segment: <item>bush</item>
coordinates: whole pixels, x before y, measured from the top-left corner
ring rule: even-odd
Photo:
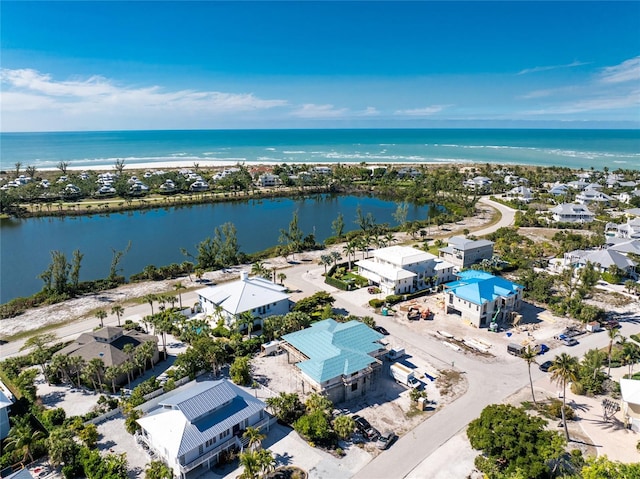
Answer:
[[[552,399],[550,403],[546,407],[546,411],[551,417],[558,418],[562,418],[562,402],[558,399]],[[575,414],[572,408],[568,406],[565,406],[565,417],[568,421],[574,419]]]
[[[572,383],[571,388],[571,392],[577,395],[584,395],[585,391],[585,389],[582,383],[576,381]]]
[[[374,308],[376,309],[382,307],[384,304],[384,300],[374,298],[369,301],[369,305]]]
[[[325,283],[329,285],[337,288],[341,290],[348,291],[350,290],[350,286],[349,283],[343,281],[337,278],[332,276],[326,275],[325,278]]]
[[[389,304],[394,304],[400,302],[403,298],[403,296],[399,295],[389,295],[385,298],[385,302],[386,302]]]

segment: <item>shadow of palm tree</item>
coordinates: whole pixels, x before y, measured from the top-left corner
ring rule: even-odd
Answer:
[[[287,452],[283,453],[285,454],[280,454],[276,453],[274,456],[275,459],[277,464],[285,466],[290,464],[292,460],[292,456]]]

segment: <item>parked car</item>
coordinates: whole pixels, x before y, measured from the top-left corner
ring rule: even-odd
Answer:
[[[580,343],[575,339],[573,338],[565,338],[563,341],[563,343],[567,346],[574,346]]]
[[[385,336],[390,334],[384,327],[380,326],[375,326],[374,330],[380,333],[381,334],[385,335]]]
[[[549,351],[549,347],[547,345],[543,344],[539,344],[535,346],[535,350],[538,355],[541,355]]]
[[[379,432],[373,427],[371,425],[366,419],[358,415],[351,416],[352,417],[358,429],[367,439],[372,440],[376,439],[379,435]]]
[[[388,448],[396,438],[395,432],[389,430],[385,430],[378,438],[376,442],[376,448],[383,450]]]
[[[552,365],[553,365],[553,361],[546,361],[541,364],[540,363],[539,369],[544,372],[548,372]]]
[[[621,327],[618,321],[612,320],[610,321],[608,321],[603,324],[603,327],[608,330],[620,328]]]

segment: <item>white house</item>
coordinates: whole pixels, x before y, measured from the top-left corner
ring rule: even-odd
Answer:
[[[640,218],[635,218],[631,219],[629,218],[626,223],[619,224],[613,223],[607,223],[605,227],[605,231],[607,235],[612,235],[619,238],[628,238],[632,239],[636,238],[640,238]]]
[[[0,441],[4,440],[8,436],[10,429],[10,423],[8,414],[9,410],[13,403],[13,396],[2,382],[0,382]]]
[[[201,308],[204,313],[217,319],[219,317],[225,320],[228,327],[232,326],[240,315],[249,312],[256,320],[254,324],[269,316],[287,314],[290,308],[290,301],[285,287],[274,283],[266,279],[258,277],[249,278],[247,272],[241,272],[239,280],[205,288],[197,291]]]
[[[588,262],[593,265],[596,270],[602,272],[606,272],[614,265],[626,272],[627,276],[635,277],[635,269],[636,263],[620,252],[610,249],[601,249],[597,250],[576,250],[568,252],[564,254],[564,265],[580,268],[586,266]]]
[[[267,173],[262,173],[258,178],[258,184],[262,187],[272,187],[280,185],[281,183],[279,176],[273,174]]]
[[[591,188],[587,188],[576,196],[576,201],[581,204],[588,204],[592,203],[603,204],[609,204],[613,198],[606,194],[598,190]]]
[[[548,192],[553,195],[557,195],[558,196],[562,195],[566,195],[569,189],[567,185],[560,183],[559,184],[555,184],[551,186]]]
[[[189,474],[201,474],[219,462],[220,454],[232,448],[242,449],[241,433],[248,427],[260,428],[268,425],[271,419],[265,412],[266,404],[226,379],[216,380],[194,381],[150,401],[138,408],[146,414],[137,421],[141,429],[136,435],[136,440],[145,446],[172,469],[174,477],[184,479]]]
[[[526,186],[521,185],[513,188],[506,193],[505,192],[505,197],[517,200],[525,203],[529,203],[533,199],[533,195],[531,189]]]
[[[476,176],[476,177],[463,181],[463,185],[468,188],[477,189],[481,189],[489,186],[493,183],[490,178],[482,176]]]
[[[467,270],[458,274],[459,279],[445,285],[444,295],[447,314],[456,314],[476,327],[487,327],[494,318],[498,321],[511,319],[511,313],[519,310],[522,304],[523,286],[495,276],[483,271]]]
[[[623,404],[622,411],[625,423],[629,425],[633,431],[638,432],[640,431],[640,380],[628,379],[620,378],[620,390]]]
[[[618,198],[620,202],[625,203],[630,203],[631,200],[636,197],[640,197],[640,189],[635,189],[629,192],[623,192],[618,195]]]
[[[473,264],[479,263],[485,259],[490,260],[493,255],[493,247],[494,243],[488,240],[472,240],[459,236],[453,236],[448,241],[448,246],[444,247],[439,250],[439,257],[461,269],[470,267]]]
[[[578,204],[568,203],[564,203],[556,206],[550,210],[554,221],[559,222],[569,222],[582,223],[594,221],[595,215],[586,206]]]
[[[373,259],[362,260],[355,263],[358,268],[358,273],[369,280],[369,283],[380,288],[384,294],[405,294],[421,290],[453,279],[453,265],[429,253],[412,247],[398,246],[392,246],[373,251]]]

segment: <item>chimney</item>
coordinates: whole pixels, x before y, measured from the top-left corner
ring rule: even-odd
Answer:
[[[246,281],[248,278],[248,272],[244,271],[241,271],[240,274],[240,280],[242,281]]]

